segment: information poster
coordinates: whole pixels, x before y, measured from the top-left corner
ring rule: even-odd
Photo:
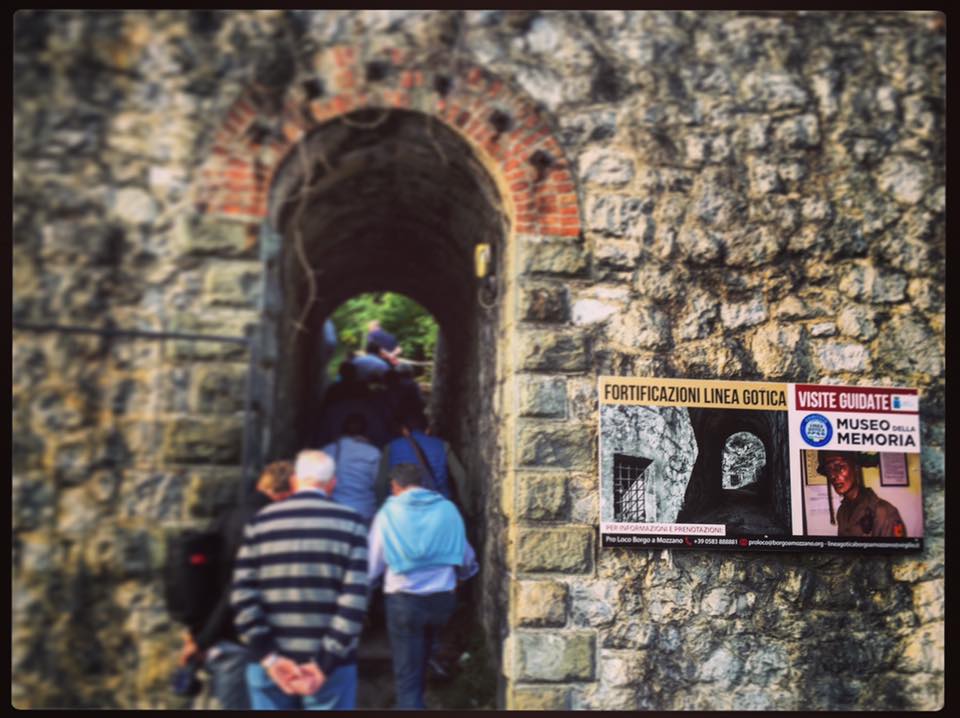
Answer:
[[[600,414],[599,450],[601,543],[602,547],[806,551],[867,551],[893,553],[923,550],[923,521],[920,470],[919,399],[917,389],[901,388],[601,376],[598,383]]]

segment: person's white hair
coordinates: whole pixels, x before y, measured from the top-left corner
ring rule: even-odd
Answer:
[[[317,450],[303,450],[297,455],[295,464],[294,473],[297,479],[306,483],[319,484],[325,484],[334,476],[335,468],[335,460],[324,452]]]

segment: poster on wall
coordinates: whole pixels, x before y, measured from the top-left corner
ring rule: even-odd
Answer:
[[[598,383],[600,414],[599,449],[601,543],[602,547],[741,550],[910,552],[923,549],[923,514],[920,473],[919,395],[917,389],[665,378],[600,377]]]

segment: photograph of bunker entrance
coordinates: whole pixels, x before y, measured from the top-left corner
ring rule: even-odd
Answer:
[[[323,442],[324,383],[340,381],[323,336],[341,308],[361,297],[403,295],[436,323],[436,343],[419,387],[432,428],[464,470],[457,503],[480,570],[461,584],[436,665],[427,672],[425,702],[430,708],[558,710],[935,710],[944,701],[945,347],[945,16],[936,12],[407,10],[20,10],[13,21],[11,568],[11,701],[22,709],[172,709],[219,707],[209,684],[194,698],[173,691],[186,630],[164,597],[173,539],[221,520],[250,497],[264,468]],[[601,376],[915,387],[920,391],[918,462],[867,471],[866,483],[923,518],[924,545],[916,555],[745,554],[602,548],[602,521],[738,521],[743,531],[777,534],[785,529],[782,428],[774,413],[601,406],[596,387]],[[358,707],[390,707],[395,699],[392,650],[385,624],[357,641]],[[830,522],[831,496],[812,467],[805,487],[810,522]],[[368,316],[334,325],[337,341],[364,355]],[[607,420],[624,430],[618,444],[600,445],[599,428]],[[347,620],[353,627],[382,615],[376,606]],[[663,436],[655,446],[636,433],[637,425]],[[380,317],[384,332],[398,336],[404,329]]]
[[[600,459],[601,495],[607,500],[601,504],[601,520],[621,523],[704,524],[724,525],[726,534],[737,536],[791,535],[791,526],[787,412],[604,404],[600,411],[601,450]]]

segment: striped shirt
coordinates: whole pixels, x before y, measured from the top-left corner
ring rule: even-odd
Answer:
[[[319,490],[305,489],[261,509],[244,529],[244,540],[235,564],[230,600],[238,635],[259,661],[273,650],[298,662],[314,660],[327,675],[338,666],[354,662],[367,604],[367,544],[365,523],[353,509],[335,503]]]

